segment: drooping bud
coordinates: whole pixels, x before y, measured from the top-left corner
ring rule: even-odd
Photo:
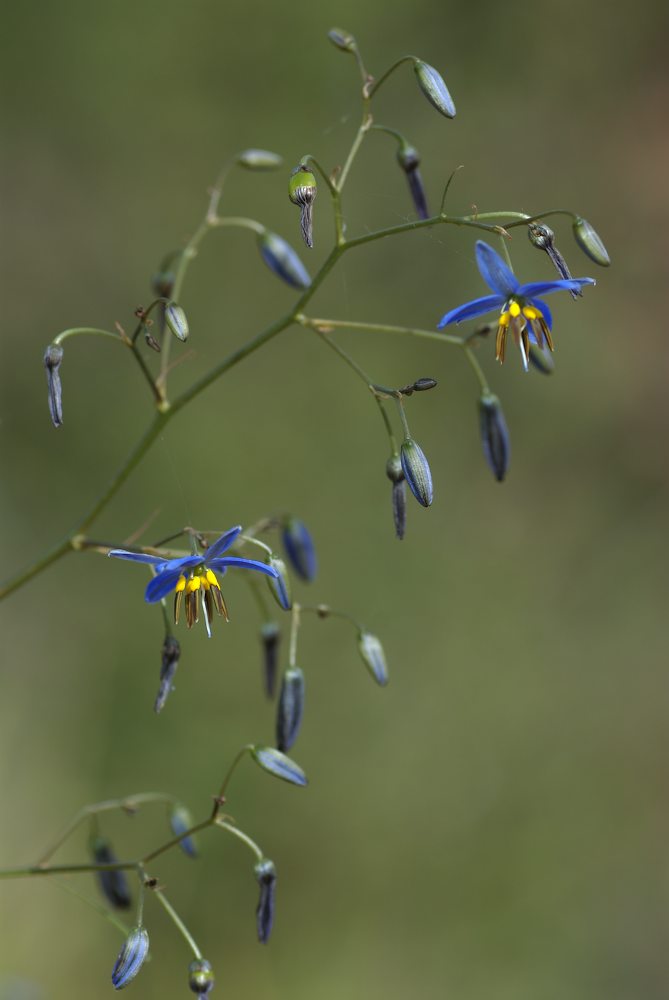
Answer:
[[[303,770],[290,758],[275,748],[258,746],[250,746],[250,752],[255,762],[265,771],[287,782],[300,787],[307,787],[308,781]]]
[[[413,391],[427,391],[437,386],[437,380],[429,377],[423,377],[416,380],[412,385]]]
[[[277,710],[276,727],[277,748],[283,753],[293,746],[298,736],[303,716],[305,693],[305,681],[303,671],[298,667],[288,667],[283,675]]]
[[[154,704],[154,710],[156,714],[160,713],[164,707],[167,699],[173,689],[172,681],[178,667],[180,656],[180,645],[177,639],[171,634],[166,634],[162,649],[162,660],[160,674],[160,683]]]
[[[384,651],[380,641],[377,637],[370,633],[365,631],[360,631],[358,637],[358,648],[363,661],[369,670],[375,681],[381,686],[385,686],[388,681],[388,674]]]
[[[236,159],[237,164],[249,170],[258,171],[267,171],[280,168],[283,164],[283,158],[278,154],[267,150],[251,148],[238,153]]]
[[[44,355],[44,365],[46,373],[48,388],[48,404],[53,425],[57,428],[61,426],[63,422],[62,397],[62,388],[59,370],[63,357],[63,348],[56,344],[50,344],[47,348]]]
[[[300,164],[293,169],[289,183],[289,199],[301,208],[301,230],[305,243],[309,248],[313,248],[313,204],[317,193],[316,180],[314,175],[305,164]]]
[[[175,837],[182,836],[179,845],[184,853],[189,857],[195,859],[198,855],[198,850],[194,835],[183,836],[193,825],[193,820],[187,808],[180,804],[176,804],[171,811],[169,820],[171,829]]]
[[[297,254],[289,244],[279,236],[266,230],[258,237],[258,248],[265,263],[278,277],[292,287],[299,289],[307,289],[311,283],[311,277]]]
[[[419,167],[420,160],[418,152],[414,147],[404,142],[399,147],[397,153],[397,159],[406,176],[416,212],[419,218],[424,219],[430,218],[426,198],[425,189]]]
[[[418,58],[414,63],[414,68],[420,88],[429,101],[440,113],[449,118],[454,118],[456,114],[455,105],[443,79],[437,70]]]
[[[165,321],[170,330],[180,341],[185,342],[189,334],[189,328],[187,318],[183,308],[173,301],[165,305]]]
[[[213,989],[215,982],[212,968],[209,962],[204,959],[196,959],[190,963],[188,972],[190,989],[199,996],[206,996]]]
[[[576,242],[587,256],[594,262],[601,266],[609,266],[611,262],[609,255],[602,241],[594,229],[589,222],[581,217],[575,217],[573,224],[573,231]]]
[[[402,469],[411,492],[421,505],[428,507],[433,503],[433,486],[430,468],[427,460],[420,446],[412,438],[407,438],[402,442],[400,454]]]
[[[554,372],[555,366],[554,357],[552,353],[544,348],[539,348],[538,345],[530,344],[529,355],[529,360],[533,367],[545,375],[550,375]]]
[[[510,441],[507,427],[499,399],[494,395],[483,392],[479,400],[480,432],[484,455],[488,464],[496,479],[500,482],[504,480],[508,467],[510,456]]]
[[[153,275],[151,281],[151,287],[155,294],[160,298],[171,299],[172,294],[176,277],[175,273],[170,270],[160,270]]]
[[[285,552],[293,568],[300,578],[308,582],[315,580],[317,569],[317,563],[315,549],[311,536],[305,524],[295,516],[290,516],[284,519],[282,527],[282,540]]]
[[[572,275],[564,258],[555,244],[554,232],[545,223],[528,223],[528,237],[533,246],[545,252],[548,256],[557,271],[563,279],[571,279]],[[571,297],[575,299],[582,295],[581,289],[570,290]]]
[[[392,504],[394,524],[397,538],[402,540],[404,536],[406,527],[406,482],[399,455],[392,455],[386,465],[386,474],[392,483]]]
[[[263,649],[263,673],[265,690],[268,697],[273,698],[275,693],[280,637],[280,628],[276,622],[271,621],[263,624],[260,632]]]
[[[95,872],[101,889],[108,902],[117,909],[129,909],[132,903],[132,899],[126,876],[122,870],[106,870]],[[96,837],[91,844],[91,851],[93,859],[96,864],[114,864],[118,861],[107,840],[101,837]]]
[[[356,42],[354,37],[347,31],[337,28],[333,28],[328,31],[328,38],[336,47],[343,51],[350,52],[354,52],[356,47]]]
[[[149,937],[147,931],[142,927],[136,927],[131,932],[123,945],[113,968],[111,978],[113,987],[117,990],[123,989],[136,977],[148,954],[149,948]]]
[[[268,859],[263,859],[254,866],[254,873],[260,889],[259,901],[256,910],[257,934],[260,943],[267,943],[271,933],[274,917],[275,906],[276,872],[273,862]]]
[[[292,600],[290,588],[290,584],[286,566],[283,560],[279,557],[272,554],[267,561],[270,566],[277,572],[278,576],[274,577],[266,576],[267,584],[277,604],[284,610],[291,610],[292,606]]]

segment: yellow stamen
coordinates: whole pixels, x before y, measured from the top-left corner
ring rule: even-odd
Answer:
[[[178,593],[183,592],[186,586],[186,578],[183,574],[179,578],[175,587],[175,591]]]
[[[520,315],[521,308],[518,302],[512,301],[509,306],[509,311],[510,315],[514,318]]]
[[[508,327],[510,320],[510,313],[507,311],[501,313],[499,320],[499,327]]]
[[[524,316],[528,319],[532,321],[538,319],[543,316],[540,311],[534,307],[525,305],[522,311]]]
[[[220,590],[220,586],[214,572],[209,569],[206,569],[206,578],[209,585],[216,588]]]
[[[187,587],[187,591],[189,594],[195,592],[200,589],[201,581],[199,576],[195,576],[188,580]]]

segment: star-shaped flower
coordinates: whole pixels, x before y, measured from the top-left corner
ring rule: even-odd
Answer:
[[[521,352],[524,370],[528,371],[529,349],[530,342],[542,348],[545,343],[552,352],[553,346],[551,335],[552,319],[550,309],[538,296],[561,290],[578,291],[584,285],[596,283],[592,278],[565,279],[521,284],[510,269],[492,247],[479,240],[476,244],[476,258],[480,273],[494,294],[475,299],[446,313],[439,322],[438,330],[448,325],[479,316],[496,308],[501,308],[496,339],[496,357],[502,364],[504,360],[507,334],[511,333]]]

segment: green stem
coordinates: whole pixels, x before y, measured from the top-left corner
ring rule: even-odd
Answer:
[[[465,356],[473,371],[478,381],[483,392],[490,393],[490,388],[482,369],[471,347],[464,343],[463,348]]]
[[[386,324],[361,322],[344,320],[335,320],[327,318],[311,318],[299,314],[296,319],[301,325],[311,327],[326,336],[328,329],[346,329],[359,330],[363,332],[408,335],[462,347],[463,339],[455,335],[407,327],[403,327]]]
[[[300,605],[294,601],[291,613],[291,624],[289,644],[289,667],[296,667],[297,642],[300,621]]]
[[[258,845],[245,833],[236,827],[222,819],[218,819],[215,825],[229,832],[246,844],[259,860],[263,860],[264,854]]]
[[[59,345],[65,340],[72,336],[85,335],[103,336],[111,338],[118,342],[127,346],[127,340],[122,337],[117,333],[97,328],[82,327],[80,328],[73,328],[63,331],[56,336],[52,342],[54,344]]]
[[[82,893],[66,881],[58,879],[52,879],[51,884],[75,897],[95,910],[105,918],[121,932],[124,938],[127,938],[130,933],[130,928],[122,921],[109,909],[102,904]]]
[[[139,863],[143,865],[147,864],[172,848],[178,845],[185,839],[205,829],[210,826],[212,822],[212,817],[190,827],[187,831],[171,839],[167,842],[141,858]]]
[[[224,778],[214,805],[211,821],[216,819],[224,803],[227,787],[236,768],[241,761],[252,748],[251,743],[241,748],[233,760]]]
[[[249,229],[259,235],[263,235],[266,231],[266,227],[258,221],[245,217],[225,217],[217,217],[209,221],[210,228],[236,227]]]
[[[155,888],[153,892],[155,896],[166,911],[188,944],[197,960],[202,960],[202,955],[193,937],[179,916],[164,895],[161,889]]]
[[[416,61],[416,57],[409,55],[405,55],[398,60],[387,70],[383,74],[369,89],[369,96],[370,98],[377,93],[380,88],[396,69],[400,67],[404,63],[408,61],[415,63]]]

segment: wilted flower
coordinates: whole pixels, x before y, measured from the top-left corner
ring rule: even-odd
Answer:
[[[136,927],[131,932],[122,947],[112,971],[112,984],[116,990],[124,989],[137,975],[147,956],[149,949],[149,939],[147,931],[142,927]]]
[[[528,224],[528,238],[534,247],[545,252],[562,278],[571,279],[572,275],[563,256],[555,243],[555,236],[553,230],[544,223],[533,222]],[[575,299],[582,295],[581,290],[571,290],[570,295]]]
[[[214,609],[228,620],[227,610],[216,574],[223,575],[229,567],[257,570],[274,579],[278,576],[277,570],[265,563],[241,557],[222,555],[234,542],[242,530],[241,526],[236,526],[223,534],[207,548],[206,552],[169,560],[156,556],[119,549],[111,550],[109,556],[147,564],[154,567],[155,575],[146,587],[145,600],[151,604],[161,600],[171,591],[175,591],[174,610],[175,623],[178,623],[181,604],[184,599],[187,625],[190,629],[199,619],[198,606],[198,593],[200,597],[207,633],[211,638],[211,621]]]
[[[405,534],[406,524],[406,482],[399,455],[392,455],[386,465],[386,474],[392,483],[392,502],[393,516],[397,538],[402,540]]]
[[[277,749],[283,753],[293,746],[298,736],[303,715],[305,696],[305,681],[303,671],[298,667],[288,667],[283,675],[277,710],[276,729]]]
[[[273,554],[269,558],[268,567],[275,571],[267,581],[271,592],[278,605],[284,610],[291,610],[292,606],[292,599],[289,579],[286,566],[283,560],[279,557]]]
[[[196,959],[189,964],[189,986],[191,990],[199,996],[205,996],[212,990],[215,983],[212,967],[208,961],[204,959]]]
[[[110,904],[117,909],[129,909],[132,903],[132,899],[127,878],[123,870],[99,870],[96,873],[102,892]],[[96,837],[91,844],[92,857],[96,864],[115,864],[118,860],[112,850],[108,841],[101,837]]]
[[[180,644],[174,636],[168,633],[165,637],[162,649],[162,658],[160,676],[160,683],[154,704],[154,710],[157,714],[161,712],[172,689],[172,681],[180,660]]]
[[[44,355],[44,365],[46,373],[48,386],[48,400],[50,413],[53,424],[57,428],[61,426],[63,422],[62,397],[62,386],[59,371],[63,356],[63,348],[57,344],[50,344],[47,348]]]
[[[273,923],[275,906],[276,870],[272,861],[265,858],[256,864],[254,870],[256,879],[260,888],[260,893],[256,913],[258,940],[262,943],[268,943]]]
[[[503,363],[507,335],[510,331],[521,352],[524,370],[528,370],[530,343],[536,344],[540,347],[545,343],[552,352],[553,346],[551,335],[552,317],[548,306],[536,296],[562,290],[577,291],[584,285],[596,283],[590,278],[566,279],[520,284],[517,278],[492,247],[482,241],[477,241],[476,246],[477,265],[482,276],[495,294],[473,300],[446,313],[439,322],[438,328],[479,316],[501,306],[496,342],[496,359]]]
[[[479,413],[481,440],[485,458],[496,479],[500,482],[504,479],[507,471],[510,455],[510,444],[508,431],[499,399],[490,393],[483,393],[479,400]]]
[[[282,538],[284,549],[295,572],[304,580],[308,582],[315,580],[317,570],[317,562],[314,544],[306,525],[298,518],[294,516],[287,516],[283,522],[282,527]]]
[[[415,148],[403,142],[397,152],[397,158],[400,165],[406,175],[415,209],[419,218],[424,219],[430,218],[426,198],[425,188],[419,168],[420,160],[418,152]]]
[[[293,169],[289,183],[289,199],[301,208],[301,230],[305,243],[309,248],[313,248],[313,203],[317,194],[316,180],[314,175],[303,163]]]
[[[260,632],[263,649],[263,674],[266,694],[269,698],[273,698],[275,691],[276,677],[278,662],[278,653],[280,638],[280,628],[276,622],[270,621],[262,624]]]

